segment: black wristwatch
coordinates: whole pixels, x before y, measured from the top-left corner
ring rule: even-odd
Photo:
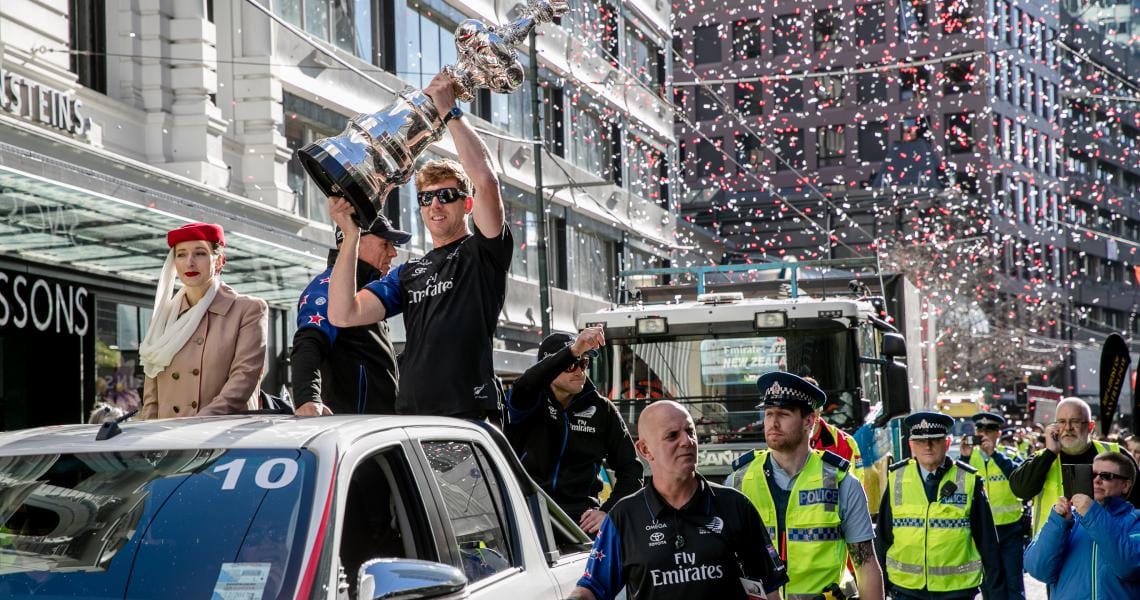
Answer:
[[[445,114],[443,118],[443,122],[445,125],[453,119],[463,118],[464,113],[458,106],[454,106]]]

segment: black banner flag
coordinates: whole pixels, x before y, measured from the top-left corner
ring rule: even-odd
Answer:
[[[1100,389],[1100,421],[1102,435],[1107,436],[1110,430],[1119,402],[1120,393],[1127,374],[1131,360],[1127,343],[1119,334],[1113,333],[1106,339],[1102,352],[1099,371]]]

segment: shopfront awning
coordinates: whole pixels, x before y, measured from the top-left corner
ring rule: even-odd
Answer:
[[[196,219],[132,200],[124,199],[0,165],[0,254],[77,270],[124,281],[147,284],[156,283],[166,255],[165,232]],[[313,275],[324,268],[326,257],[317,243],[304,250],[256,237],[252,234],[227,228],[227,263],[222,276],[224,281],[239,292],[257,296],[280,308],[291,308]]]

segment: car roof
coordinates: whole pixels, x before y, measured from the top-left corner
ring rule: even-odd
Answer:
[[[341,415],[320,417],[301,417],[278,415],[196,417],[122,423],[120,434],[106,440],[96,441],[100,425],[59,425],[0,433],[0,455],[12,456],[51,453],[83,453],[88,452],[215,448],[258,449],[296,449],[308,447],[318,440],[324,441],[351,440],[368,433],[405,427],[440,426],[480,429],[475,424],[458,419],[435,417]]]

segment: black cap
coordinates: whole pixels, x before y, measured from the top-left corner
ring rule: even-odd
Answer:
[[[377,216],[367,228],[361,227],[361,235],[370,234],[389,240],[396,245],[401,245],[407,243],[411,238],[411,233],[396,229],[387,218],[386,216],[381,214]],[[344,238],[344,232],[337,226],[335,232],[336,242],[338,245],[342,243]]]
[[[948,436],[954,420],[949,416],[941,413],[923,411],[910,414],[903,420],[909,434],[909,438],[914,440],[943,438]]]
[[[793,407],[815,410],[821,408],[826,400],[826,394],[817,386],[798,376],[787,372],[775,371],[760,376],[757,381],[760,398],[757,408],[778,407],[784,408]]]
[[[1000,415],[990,412],[981,412],[972,416],[971,418],[974,422],[977,425],[998,426],[999,427],[1006,424],[1006,420]]]
[[[557,332],[547,336],[541,343],[539,347],[538,360],[541,360],[551,355],[556,353],[562,349],[573,344],[577,336],[570,334],[561,332]],[[589,350],[583,355],[592,358],[597,355],[597,350]]]

